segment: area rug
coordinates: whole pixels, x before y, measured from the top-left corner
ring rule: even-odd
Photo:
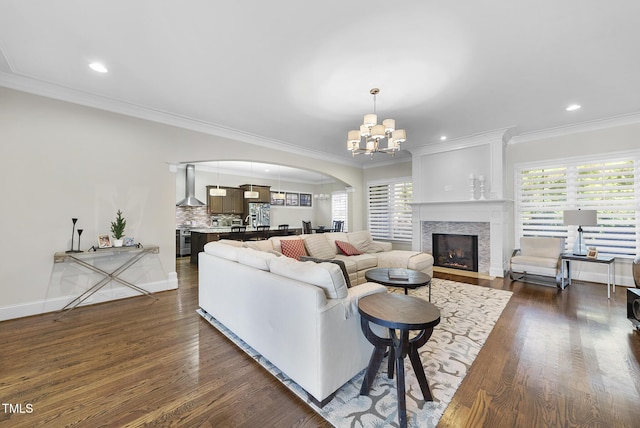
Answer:
[[[511,292],[434,278],[432,282],[432,302],[441,310],[441,321],[426,344],[420,350],[420,356],[435,401],[425,403],[408,357],[405,360],[407,417],[409,427],[435,427],[489,335],[511,296]],[[204,311],[198,310],[199,314],[264,367],[332,425],[338,428],[398,427],[396,381],[386,377],[386,356],[367,396],[360,396],[359,391],[364,375],[364,370],[338,390],[334,399],[321,409],[308,400],[306,392],[277,368]],[[428,300],[428,286],[414,290],[410,290],[409,294]],[[402,288],[388,287],[391,293],[404,293]]]

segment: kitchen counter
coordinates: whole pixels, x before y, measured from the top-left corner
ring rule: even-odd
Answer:
[[[263,236],[263,234],[258,232],[254,227],[247,227],[245,233],[231,233],[231,227],[205,227],[199,228],[191,229],[191,254],[190,263],[198,265],[198,253],[202,252],[206,243],[223,239],[240,240],[249,240]],[[267,233],[268,237],[285,235],[298,235],[302,233],[302,228],[290,229],[286,232],[280,230],[276,227],[271,227]]]

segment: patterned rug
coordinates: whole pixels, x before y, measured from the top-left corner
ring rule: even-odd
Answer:
[[[434,400],[428,403],[423,400],[419,386],[408,358],[405,359],[407,418],[409,427],[435,427],[472,364],[512,295],[510,291],[492,289],[446,280],[434,278],[432,282],[432,302],[441,310],[441,321],[426,344],[419,351]],[[198,310],[199,314],[268,370],[325,419],[337,428],[398,427],[395,379],[388,379],[386,375],[386,356],[372,385],[369,396],[360,396],[359,392],[364,374],[364,370],[339,389],[334,399],[322,408],[316,406],[307,399],[306,392],[267,360],[243,342],[224,326],[205,312]],[[409,294],[428,300],[428,286],[414,290],[410,290]],[[402,288],[388,287],[391,293],[404,293]]]

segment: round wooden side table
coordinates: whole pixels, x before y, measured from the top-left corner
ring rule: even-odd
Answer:
[[[405,385],[404,359],[408,354],[425,401],[433,401],[433,399],[418,352],[418,349],[426,343],[433,333],[433,328],[440,323],[440,310],[434,305],[422,299],[412,296],[397,294],[380,293],[367,296],[359,300],[358,309],[361,316],[361,328],[366,338],[375,346],[360,391],[360,395],[368,395],[373,380],[378,371],[387,348],[389,348],[388,377],[392,380],[394,373],[394,364],[397,375],[396,384],[398,399],[398,415],[400,427],[407,427]],[[388,328],[390,338],[380,337],[371,330],[369,322]],[[410,330],[419,330],[418,334],[410,340],[409,335]]]

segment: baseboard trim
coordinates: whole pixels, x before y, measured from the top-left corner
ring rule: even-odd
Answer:
[[[14,305],[0,306],[0,321],[8,320],[58,311],[78,296],[69,295],[46,299],[33,301]],[[140,293],[116,282],[112,281],[80,305],[82,306],[89,305],[111,301],[141,295]],[[170,290],[178,288],[177,272],[170,272],[165,280],[157,281],[136,285],[152,293]]]

